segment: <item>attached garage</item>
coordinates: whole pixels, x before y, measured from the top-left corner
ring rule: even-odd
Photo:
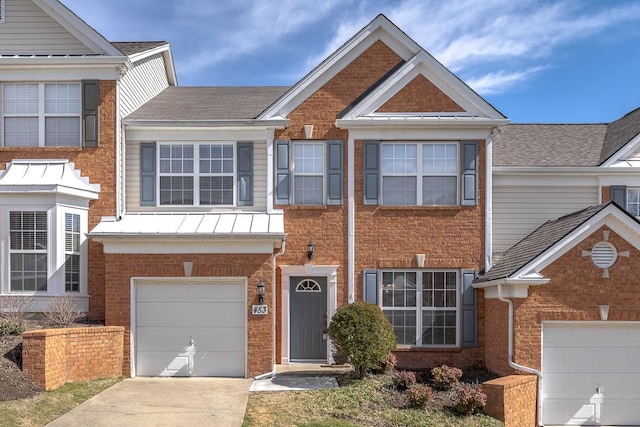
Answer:
[[[135,376],[210,376],[243,377],[247,375],[247,359],[246,284],[244,278],[225,278],[182,283],[177,280],[157,283],[137,280],[133,288],[132,314],[134,337],[134,355]]]
[[[542,385],[542,412],[544,425],[640,425],[640,341],[640,322],[610,322],[543,322]]]

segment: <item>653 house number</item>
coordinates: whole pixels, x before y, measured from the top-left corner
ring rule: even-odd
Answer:
[[[252,314],[255,315],[264,315],[268,314],[268,306],[266,305],[252,305]]]

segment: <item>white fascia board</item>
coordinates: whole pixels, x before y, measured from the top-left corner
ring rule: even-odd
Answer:
[[[199,127],[195,128],[187,127],[150,127],[126,126],[125,130],[127,141],[190,141],[194,142],[203,141],[223,141],[236,140],[261,141],[272,139],[276,130],[281,128],[229,127]]]
[[[612,204],[591,218],[567,236],[517,271],[510,278],[523,278],[539,272],[558,259],[583,240],[601,227],[606,226],[626,240],[637,249],[640,249],[640,224]]]
[[[393,128],[397,129],[412,128],[418,128],[426,130],[433,128],[456,128],[460,129],[469,128],[483,128],[485,132],[489,132],[495,127],[502,126],[508,124],[508,120],[493,119],[472,117],[454,117],[450,116],[434,117],[402,116],[372,116],[353,119],[340,119],[336,120],[336,128],[351,130],[373,128]]]
[[[0,58],[0,71],[3,81],[24,81],[26,77],[30,80],[80,80],[87,79],[110,80],[117,80],[123,72],[130,68],[130,61],[125,57],[72,57],[40,58],[31,57],[27,58]]]
[[[468,113],[472,116],[496,119],[505,119],[505,117],[480,97],[465,84],[425,51],[421,50],[383,83],[368,95],[359,103],[343,116],[344,119],[354,119],[364,116],[370,116],[414,79],[421,75],[428,80],[460,106],[463,112]]]
[[[253,130],[254,129],[284,129],[288,124],[290,120],[257,120],[253,119],[233,120],[152,120],[126,119],[126,118],[121,121],[128,129],[135,130],[151,129],[160,130],[172,130],[181,129],[210,131],[214,130],[237,129]]]
[[[369,139],[390,141],[397,140],[399,141],[406,140],[485,140],[489,138],[491,133],[491,128],[482,128],[426,127],[422,127],[388,126],[390,127],[378,128],[363,127],[348,128],[350,137],[356,140],[367,140]]]
[[[33,0],[31,1],[54,19],[68,31],[89,48],[97,53],[102,53],[111,56],[122,56],[122,53],[117,49],[99,33],[58,1],[54,0]]]
[[[622,176],[627,175],[635,175],[640,173],[640,168],[605,168],[597,166],[589,167],[573,167],[551,166],[498,166],[494,165],[493,170],[495,175],[541,174],[550,174],[559,175],[563,174],[570,175],[618,175]]]
[[[274,103],[259,115],[260,119],[278,116],[286,116],[310,96],[339,73],[344,68],[378,40],[382,41],[404,60],[408,60],[422,48],[410,38],[383,15],[378,16],[304,77]]]
[[[255,254],[271,254],[281,244],[283,237],[277,237],[273,235],[268,238],[262,238],[258,237],[253,239],[238,237],[216,238],[188,238],[184,236],[166,236],[142,237],[138,235],[120,235],[116,236],[96,235],[89,233],[89,237],[93,240],[103,244],[104,253],[135,254],[195,254],[199,253],[218,254],[248,253]]]
[[[610,167],[618,161],[625,159],[635,152],[640,148],[640,134],[637,135],[630,141],[615,153],[607,160],[603,164],[602,162],[601,168]]]
[[[24,185],[4,186],[0,186],[0,193],[4,196],[11,193],[20,194],[36,195],[41,194],[58,194],[89,200],[97,200],[99,196],[98,192],[97,192],[59,185],[51,184],[53,185]]]

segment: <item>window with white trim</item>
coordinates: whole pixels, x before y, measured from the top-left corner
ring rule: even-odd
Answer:
[[[325,199],[324,192],[325,162],[325,142],[293,142],[293,165],[292,169],[293,181],[293,203],[297,205],[322,205]]]
[[[159,144],[159,183],[160,205],[233,205],[235,198],[235,145],[231,143],[209,143],[205,144]]]
[[[457,271],[382,271],[382,309],[392,326],[397,340],[398,345],[429,346],[458,346],[459,326],[459,283]]]
[[[14,147],[81,146],[81,83],[4,83],[2,87],[3,145]]]
[[[65,292],[80,292],[80,262],[81,258],[80,247],[81,238],[80,227],[80,215],[71,213],[65,213]]]
[[[386,142],[381,144],[382,205],[406,206],[417,205],[457,205],[459,201],[459,144],[455,142],[431,142],[427,143],[407,142]]]
[[[10,292],[24,292],[47,291],[48,267],[48,220],[46,211],[10,211],[9,216],[9,226],[10,246],[9,250],[10,264]]]
[[[626,207],[628,212],[637,217],[640,217],[640,187],[627,187],[627,194]]]

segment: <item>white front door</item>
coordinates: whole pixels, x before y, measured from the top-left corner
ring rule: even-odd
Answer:
[[[542,371],[543,375],[542,407],[543,421],[544,425],[640,425],[640,322],[543,322],[543,333]]]
[[[229,283],[139,283],[135,285],[135,358],[136,376],[213,376],[246,377],[246,295],[244,283]]]

